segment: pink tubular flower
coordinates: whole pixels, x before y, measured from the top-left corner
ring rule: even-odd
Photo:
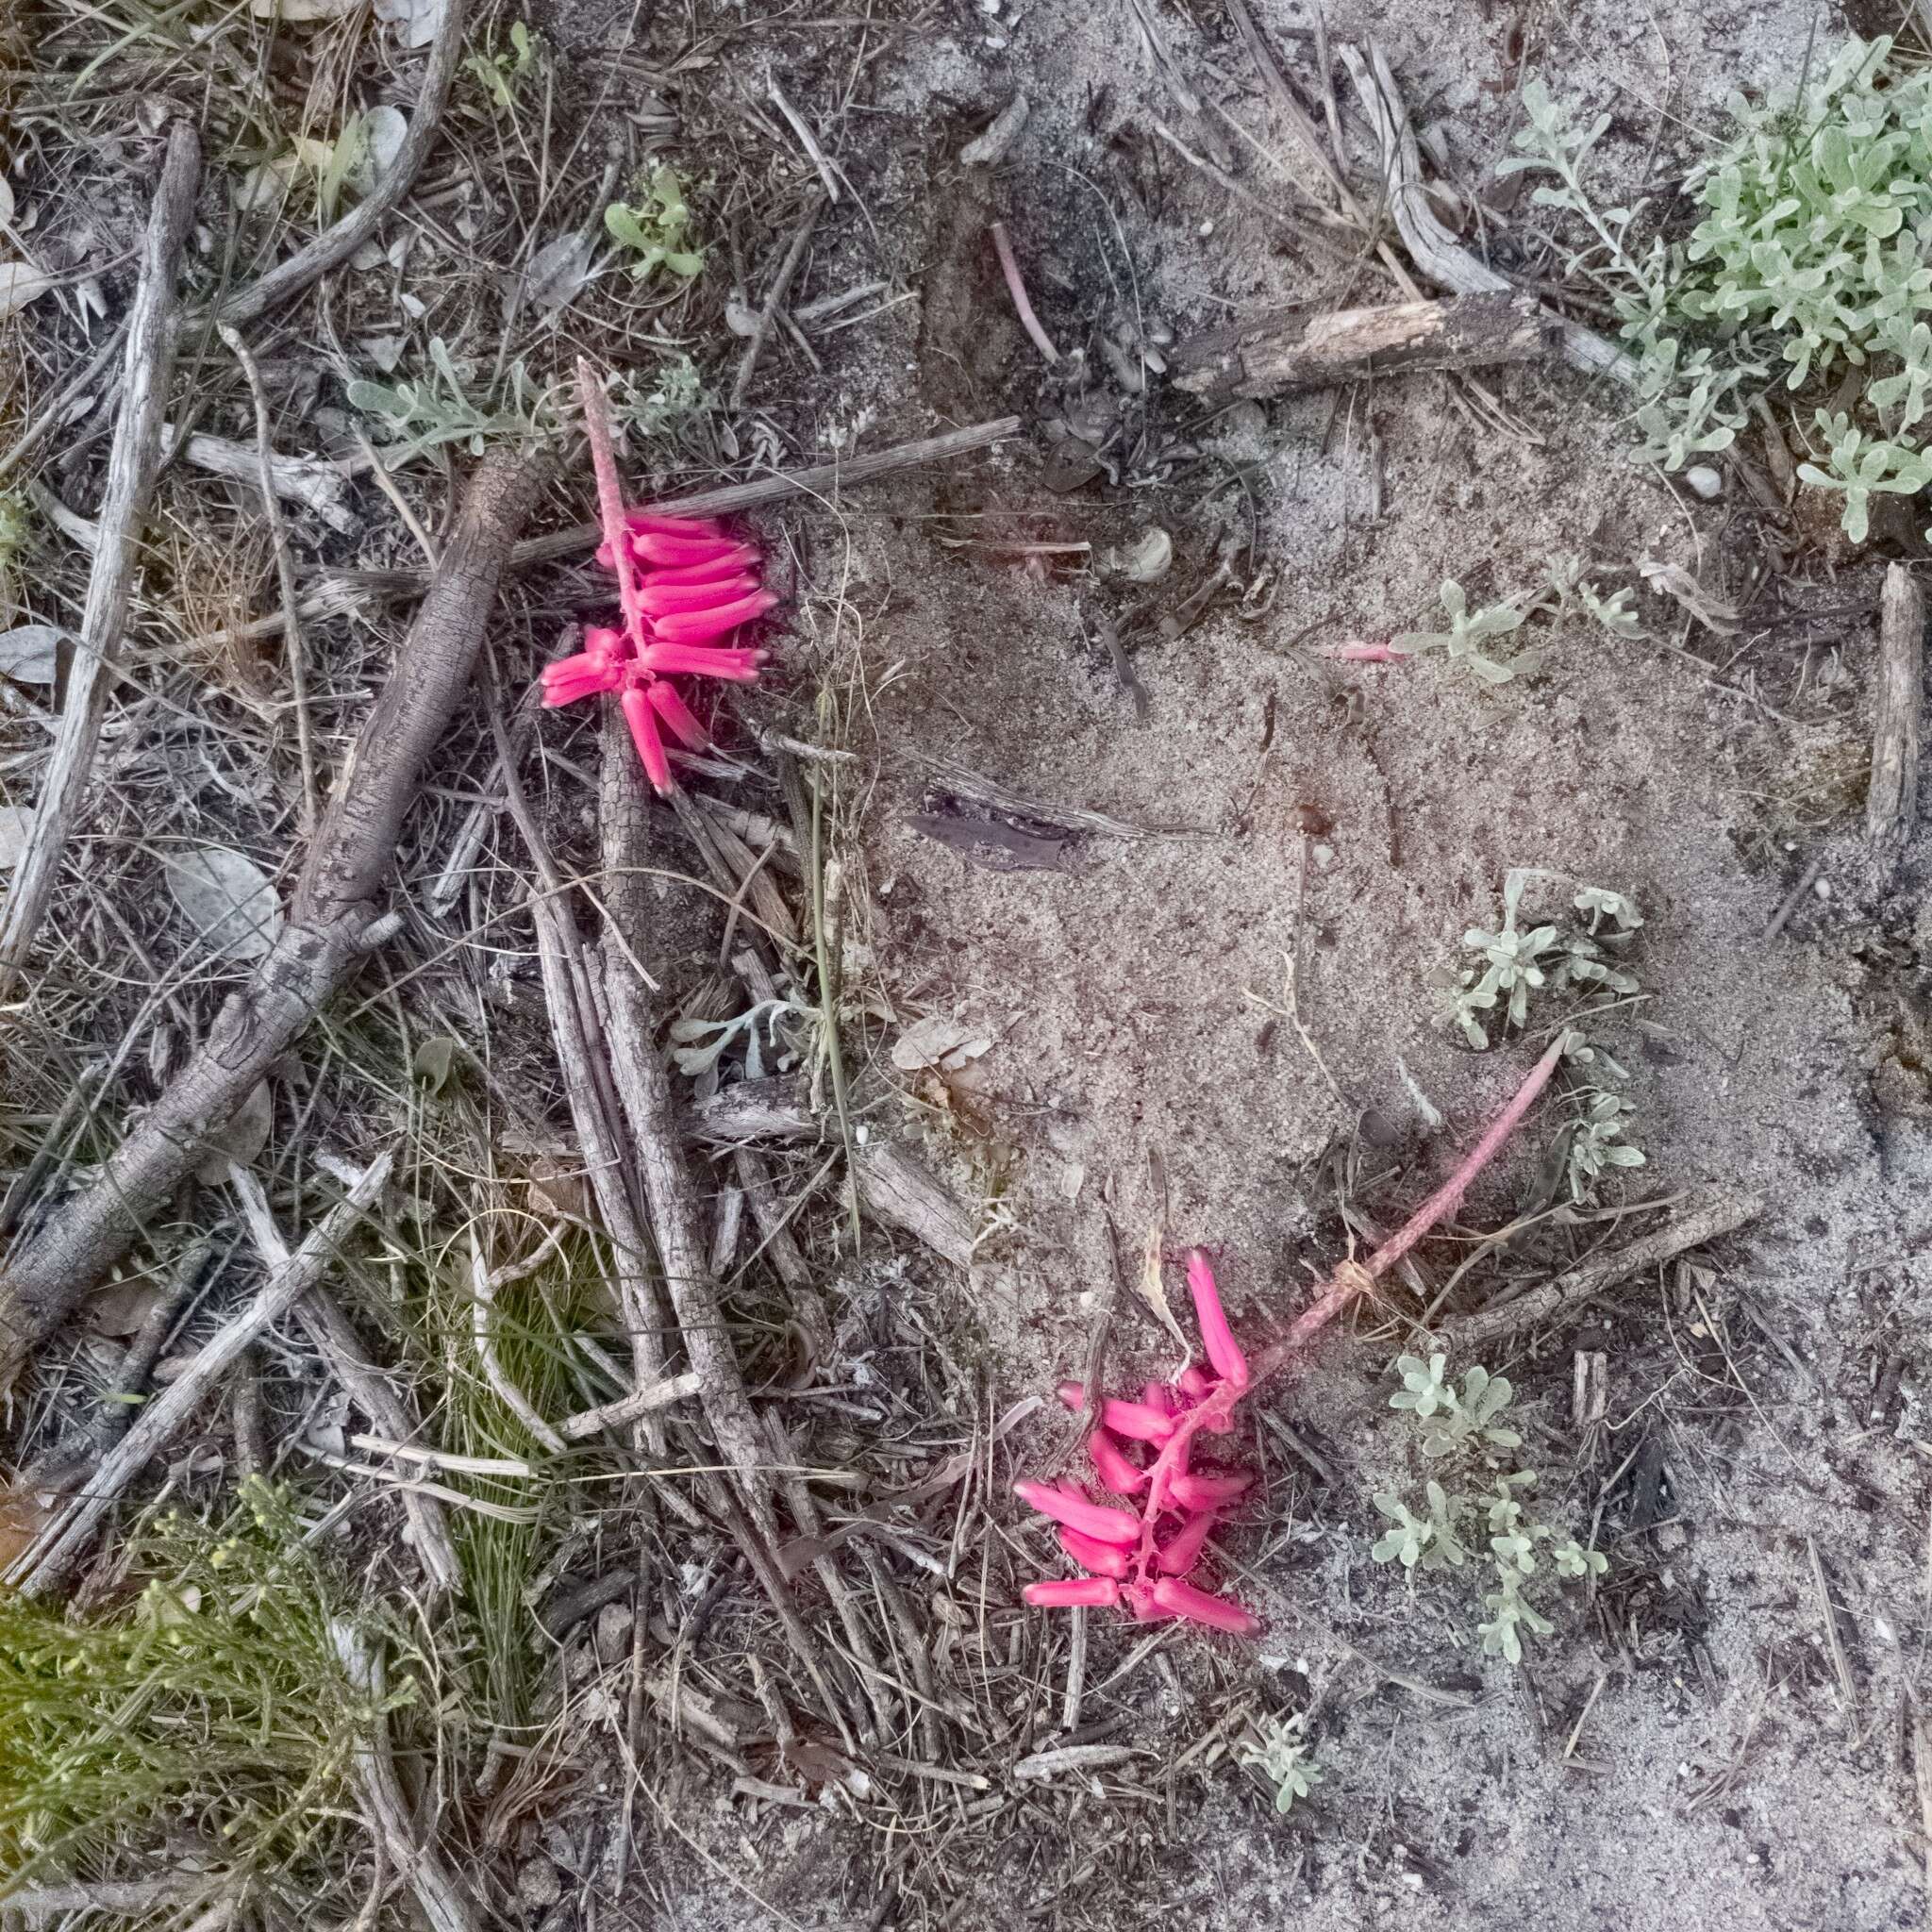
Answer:
[[[616,574],[622,627],[587,627],[583,651],[544,668],[541,703],[554,708],[600,694],[615,693],[648,779],[660,793],[675,789],[662,730],[694,752],[708,749],[710,736],[667,678],[692,675],[730,682],[754,682],[767,655],[760,649],[721,646],[719,641],[770,610],[778,599],[758,586],[758,550],[730,537],[717,521],[624,510],[601,383],[586,360],[578,363],[578,384],[596,476],[603,538],[596,561]]]
[[[1177,1618],[1235,1634],[1251,1634],[1258,1623],[1243,1607],[1182,1581],[1198,1567],[1208,1538],[1222,1513],[1247,1492],[1253,1478],[1244,1473],[1197,1474],[1190,1469],[1193,1436],[1202,1429],[1224,1433],[1233,1427],[1233,1409],[1250,1384],[1250,1368],[1228,1325],[1207,1257],[1197,1251],[1189,1257],[1189,1278],[1209,1367],[1190,1364],[1174,1384],[1146,1383],[1139,1400],[1105,1396],[1098,1405],[1099,1424],[1087,1435],[1087,1450],[1101,1485],[1117,1496],[1135,1498],[1138,1515],[1094,1504],[1075,1483],[1018,1483],[1020,1498],[1058,1524],[1061,1548],[1094,1581],[1107,1582],[1114,1594],[1063,1593],[1063,1586],[1036,1583],[1024,1591],[1028,1604],[1083,1606],[1116,1602],[1142,1624]],[[1088,1390],[1078,1381],[1058,1384],[1060,1400],[1076,1414],[1089,1410]],[[1120,1439],[1145,1443],[1152,1459],[1144,1469],[1131,1460]]]
[[[1101,1607],[1115,1604],[1119,1597],[1119,1585],[1111,1577],[1081,1577],[1083,1578],[1039,1581],[1026,1585],[1023,1593],[1026,1604],[1039,1607],[1089,1606]]]

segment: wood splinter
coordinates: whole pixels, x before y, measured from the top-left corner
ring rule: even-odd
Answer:
[[[1558,325],[1530,295],[1488,293],[1435,301],[1422,300],[1315,314],[1291,308],[1271,309],[1188,339],[1171,353],[1174,386],[1215,405],[1342,385],[1378,375],[1462,369],[1542,359],[1556,353]]]
[[[1866,804],[1866,837],[1873,845],[1895,853],[1908,839],[1916,817],[1926,608],[1923,591],[1903,564],[1889,564],[1882,591],[1872,772]]]

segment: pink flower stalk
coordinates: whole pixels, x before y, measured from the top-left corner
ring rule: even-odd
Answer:
[[[621,627],[588,626],[582,651],[544,667],[541,702],[549,708],[600,694],[616,694],[648,779],[661,794],[675,789],[663,735],[666,729],[691,751],[708,749],[710,736],[668,678],[687,675],[738,682],[754,682],[767,654],[759,649],[721,646],[718,641],[766,613],[778,599],[758,586],[758,550],[730,538],[716,522],[624,510],[601,383],[587,360],[579,359],[578,384],[596,479],[603,538],[596,560],[617,575]]]
[[[1468,1187],[1513,1132],[1555,1072],[1566,1042],[1560,1034],[1447,1180],[1365,1263],[1343,1261],[1282,1337],[1249,1359],[1233,1338],[1206,1254],[1197,1249],[1189,1256],[1188,1277],[1208,1362],[1189,1364],[1172,1384],[1144,1387],[1140,1402],[1105,1398],[1087,1446],[1097,1474],[1113,1495],[1134,1498],[1137,1513],[1091,1502],[1076,1483],[1016,1482],[1016,1495],[1059,1525],[1062,1550],[1088,1574],[1078,1579],[1029,1583],[1023,1596],[1033,1607],[1124,1607],[1138,1623],[1176,1618],[1241,1636],[1258,1630],[1258,1620],[1245,1607],[1190,1583],[1216,1521],[1250,1488],[1249,1474],[1192,1472],[1189,1461],[1196,1434],[1231,1432],[1237,1406],[1284,1367],[1319,1331],[1397,1264],[1458,1205]],[[1076,1414],[1090,1408],[1086,1387],[1069,1380],[1057,1386],[1061,1400]],[[1153,1457],[1144,1466],[1133,1460],[1121,1436]]]
[[[1317,654],[1338,660],[1384,664],[1406,664],[1412,661],[1412,654],[1397,650],[1390,643],[1353,640],[1348,640],[1315,647]]]

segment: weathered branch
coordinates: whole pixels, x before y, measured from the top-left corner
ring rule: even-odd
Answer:
[[[244,988],[225,1002],[202,1046],[109,1159],[95,1185],[63,1205],[0,1266],[0,1388],[10,1384],[24,1359],[122,1255],[257,1084],[358,963],[421,767],[441,740],[468,682],[505,559],[539,488],[541,467],[525,452],[505,449],[488,457],[471,483],[458,526],[388,681],[349,757],[298,882],[288,925]]]
[[[1909,837],[1916,817],[1926,610],[1923,591],[1904,564],[1889,564],[1882,591],[1876,707],[1872,770],[1866,806],[1866,834],[1872,843],[1896,849]]]
[[[116,425],[79,639],[54,751],[26,844],[0,915],[0,1000],[24,968],[55,890],[69,838],[91,778],[132,587],[139,541],[156,475],[174,344],[173,313],[178,262],[192,222],[200,164],[199,143],[192,124],[178,120],[173,126],[144,242],[141,270],[127,329],[123,404]]]
[[[286,1261],[271,1274],[252,1301],[211,1337],[182,1374],[145,1404],[135,1423],[103,1460],[84,1493],[20,1560],[10,1580],[26,1595],[44,1591],[64,1574],[95,1525],[134,1475],[159,1451],[248,1346],[296,1305],[322,1277],[365,1211],[380,1195],[392,1165],[392,1155],[386,1151],[372,1161],[346,1194]]]
[[[1419,145],[1385,53],[1373,40],[1365,56],[1360,49],[1344,43],[1338,49],[1378,141],[1389,205],[1401,238],[1422,275],[1460,294],[1511,292],[1509,281],[1461,246],[1431,208],[1423,180]],[[1583,325],[1551,317],[1561,330],[1564,358],[1575,368],[1634,385],[1638,378],[1637,362],[1615,345]]]
[[[244,325],[275,308],[350,258],[409,192],[436,141],[449,92],[462,57],[467,8],[464,0],[445,0],[441,21],[430,44],[417,100],[396,156],[356,207],[286,260],[224,300],[216,309],[216,320],[233,326]]]
[[[1340,385],[1380,375],[1462,369],[1538,359],[1553,352],[1558,337],[1558,324],[1528,294],[1478,294],[1440,301],[1418,301],[1311,315],[1291,308],[1274,309],[1191,338],[1174,349],[1169,361],[1175,387],[1215,404]]]
[[[1458,1344],[1474,1351],[1536,1324],[1573,1317],[1599,1294],[1622,1281],[1746,1224],[1764,1211],[1763,1198],[1742,1190],[1720,1189],[1662,1227],[1608,1253],[1596,1255],[1549,1282],[1500,1307],[1478,1311],[1457,1322],[1453,1332]]]

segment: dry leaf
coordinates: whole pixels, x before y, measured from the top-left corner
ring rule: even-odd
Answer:
[[[369,109],[361,118],[363,151],[356,172],[358,184],[366,190],[376,185],[394,165],[407,138],[408,120],[398,108],[385,104]]]
[[[31,835],[35,815],[29,807],[0,807],[0,874],[7,874],[16,869],[25,855]]]
[[[917,1021],[904,1030],[891,1050],[892,1064],[901,1071],[910,1072],[933,1066],[956,1072],[991,1048],[991,1039],[976,1035],[971,1027],[942,1016],[932,1016]]]
[[[53,625],[26,625],[0,633],[0,675],[26,685],[51,685],[56,681],[59,645],[64,633]]]
[[[8,319],[36,300],[56,284],[58,278],[26,262],[0,262],[0,322]]]
[[[1157,1217],[1150,1225],[1143,1250],[1142,1263],[1136,1286],[1141,1298],[1174,1337],[1185,1359],[1191,1355],[1189,1343],[1174,1316],[1164,1288],[1164,1250],[1166,1230],[1164,1222]]]
[[[591,251],[591,239],[580,229],[559,235],[542,246],[531,259],[524,275],[524,297],[540,315],[547,316],[575,301],[588,278]]]
[[[274,888],[260,869],[243,854],[228,848],[208,847],[172,855],[164,860],[169,885],[177,907],[210,950],[222,958],[239,961],[259,958],[273,947],[281,931],[282,916]]]
[[[397,25],[406,46],[412,48],[425,46],[433,40],[447,11],[448,0],[374,0],[374,10],[377,18]]]
[[[58,1503],[55,1499],[42,1500],[43,1493],[17,1487],[0,1491],[0,1574],[8,1570],[36,1541],[41,1532],[57,1512]]]
[[[137,1334],[165,1291],[153,1280],[139,1278],[112,1284],[88,1299],[82,1313],[87,1326],[95,1335],[123,1341]]]
[[[245,1167],[258,1156],[267,1142],[273,1121],[272,1092],[266,1080],[256,1084],[228,1123],[206,1140],[207,1152],[195,1169],[197,1179],[212,1188],[227,1181],[230,1162]]]
[[[257,19],[275,18],[286,25],[297,25],[334,20],[344,17],[360,6],[362,0],[251,0],[250,12]]]

